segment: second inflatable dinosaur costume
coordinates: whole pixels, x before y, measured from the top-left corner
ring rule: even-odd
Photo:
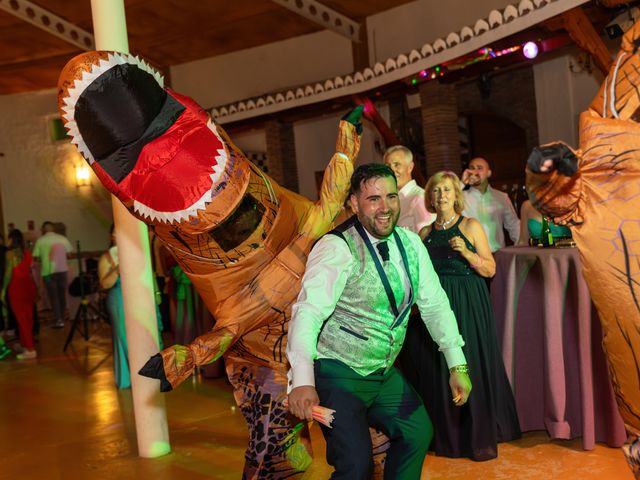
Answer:
[[[250,430],[243,478],[288,478],[305,469],[312,461],[307,429],[301,428],[282,405],[287,393],[286,335],[291,306],[296,299],[308,254],[314,242],[330,229],[347,196],[353,164],[359,150],[359,108],[340,124],[335,152],[326,170],[317,203],[283,188],[253,165],[194,101],[163,87],[162,77],[144,62],[133,56],[104,51],[84,53],[68,62],[59,79],[59,107],[70,136],[105,187],[125,205],[131,213],[149,225],[170,250],[217,320],[214,328],[187,346],[174,345],[151,359],[143,369],[143,374],[160,379],[162,391],[173,389],[192,374],[194,368],[224,356],[228,377],[233,387],[235,398]]]
[[[636,23],[624,36],[621,48],[598,94],[580,118],[580,149],[576,151],[561,143],[550,144],[534,150],[528,161],[527,183],[533,205],[556,223],[570,226],[582,260],[583,273],[599,315],[603,330],[603,343],[608,359],[619,411],[631,436],[637,440],[624,448],[635,477],[640,479],[640,443],[637,439],[640,434],[640,123],[640,23]]]

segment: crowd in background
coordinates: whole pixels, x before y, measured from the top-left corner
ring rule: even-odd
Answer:
[[[37,359],[39,334],[42,325],[66,331],[78,312],[69,312],[67,296],[78,297],[85,296],[100,315],[91,314],[91,322],[107,318],[112,330],[115,384],[119,388],[127,388],[131,386],[119,269],[119,259],[115,242],[116,234],[112,225],[108,249],[96,259],[81,253],[83,275],[71,278],[70,260],[76,256],[66,235],[64,223],[46,221],[41,225],[40,234],[29,228],[25,233],[12,226],[6,239],[0,234],[0,360],[15,357],[19,361]],[[150,234],[158,326],[159,331],[172,336],[171,341],[187,343],[213,326],[214,321],[188,279],[155,236]],[[202,369],[205,376],[216,377],[221,375],[221,365],[215,364]]]
[[[413,178],[414,163],[411,151],[403,146],[393,146],[385,153],[384,162],[396,178],[399,204],[398,225],[417,234],[426,247],[435,271],[455,315],[458,329],[464,340],[463,354],[473,367],[469,374],[474,389],[465,405],[449,398],[449,368],[441,352],[415,310],[410,317],[405,341],[398,363],[405,377],[424,402],[434,427],[431,449],[439,455],[485,460],[497,457],[497,443],[517,439],[521,435],[513,397],[498,345],[489,294],[490,280],[495,273],[494,252],[506,245],[508,236],[511,243],[523,245],[540,236],[541,216],[527,200],[522,206],[520,220],[508,195],[491,187],[492,165],[484,158],[473,158],[459,178],[454,172],[437,172],[422,189]],[[38,358],[36,344],[41,318],[46,318],[52,328],[64,328],[70,317],[66,302],[69,279],[69,259],[72,249],[63,224],[44,221],[39,238],[31,232],[27,240],[19,229],[11,229],[6,242],[0,236],[0,278],[2,307],[0,313],[0,359],[14,356],[19,361]],[[185,275],[153,234],[150,238],[159,331],[172,333],[175,343],[186,344],[212,327],[214,321]],[[116,235],[112,225],[109,248],[99,257],[94,275],[112,329],[115,381],[117,388],[131,387]],[[43,317],[36,307],[41,296],[46,296],[44,312],[51,312]],[[562,227],[554,227],[556,235],[571,235]],[[339,221],[348,219],[354,212],[346,210]],[[210,376],[218,376],[221,368],[213,366]]]

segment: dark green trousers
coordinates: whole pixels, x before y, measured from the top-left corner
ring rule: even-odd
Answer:
[[[322,427],[327,446],[327,462],[335,468],[332,479],[358,480],[370,480],[373,468],[371,439],[368,426],[379,429],[389,437],[390,445],[385,461],[384,478],[388,480],[419,480],[422,467],[433,433],[431,422],[421,399],[395,367],[386,372],[380,371],[363,377],[341,362],[329,359],[322,359],[315,362],[315,382],[321,405],[336,410],[333,428]]]

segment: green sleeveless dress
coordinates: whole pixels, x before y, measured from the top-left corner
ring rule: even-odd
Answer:
[[[467,457],[477,461],[488,460],[497,457],[497,443],[520,438],[521,434],[513,394],[505,370],[497,339],[494,319],[486,281],[474,271],[463,257],[449,246],[449,239],[455,236],[463,238],[470,250],[476,251],[459,229],[463,216],[448,230],[438,230],[434,228],[424,241],[443,288],[447,294],[465,344],[463,348],[470,370],[472,389],[468,403],[459,408],[453,404],[446,361],[419,318],[412,318],[401,358],[403,372],[408,380],[422,397],[434,427],[434,437],[430,448],[438,455],[450,457]]]

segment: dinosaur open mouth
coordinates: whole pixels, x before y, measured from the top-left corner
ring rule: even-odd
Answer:
[[[151,220],[170,223],[190,221],[217,197],[225,197],[218,212],[208,219],[215,223],[223,220],[241,198],[248,179],[248,174],[221,136],[207,114],[192,100],[162,87],[162,77],[138,57],[110,52],[89,52],[73,59],[61,74],[60,108],[72,141],[91,165],[102,182],[109,190],[138,214]]]
[[[193,117],[192,112],[187,110],[163,135],[146,144],[141,151],[134,168],[119,184],[120,190],[133,200],[133,208],[138,213],[153,220],[172,222],[186,221],[201,211],[228,185],[231,172],[226,169],[233,166],[224,144],[217,134],[213,122],[208,125]]]

